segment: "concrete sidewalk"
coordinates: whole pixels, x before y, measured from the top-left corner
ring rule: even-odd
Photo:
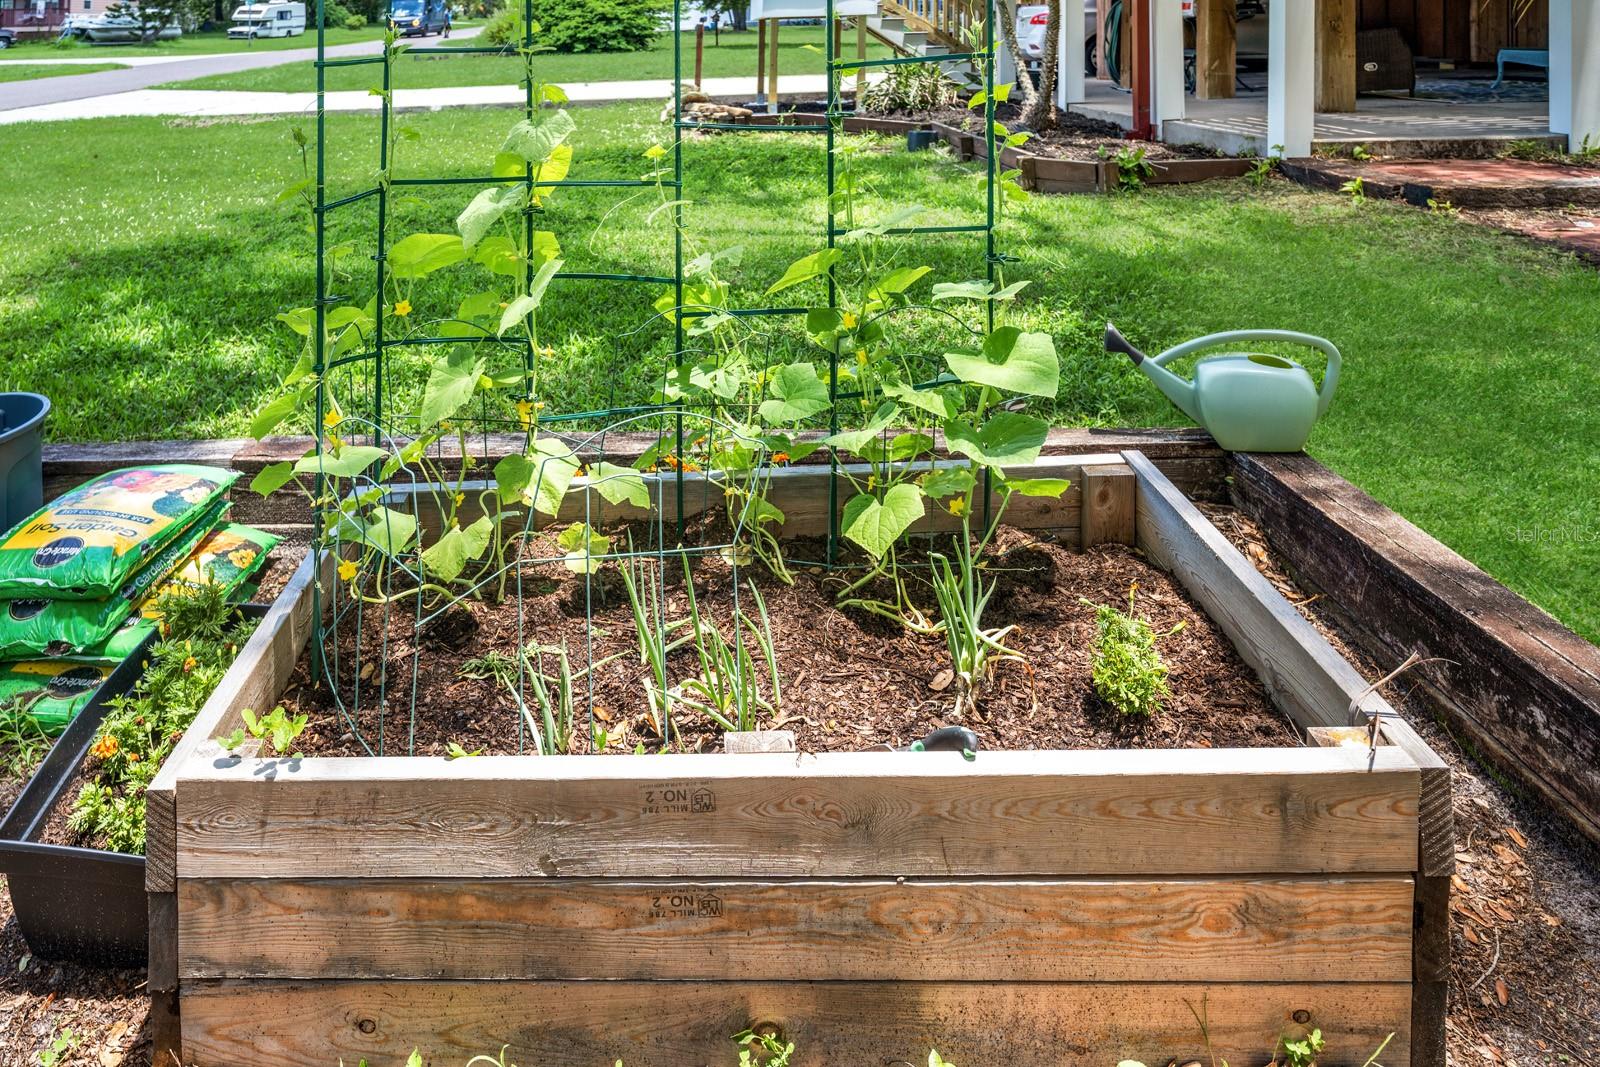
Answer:
[[[0,122],[17,121],[12,114],[53,105],[105,100],[120,94],[134,93],[161,83],[306,61],[317,59],[314,42],[312,47],[256,52],[252,51],[180,57],[127,57],[119,60],[112,53],[97,62],[115,62],[128,64],[123,69],[5,83],[5,92],[0,95]],[[325,54],[328,58],[381,54],[384,46],[382,39],[330,47]],[[454,32],[454,39],[472,38],[483,29],[475,26]],[[108,111],[65,114],[51,117],[75,118],[120,113]]]
[[[0,111],[0,124],[136,116],[212,117],[315,113],[316,93],[144,89],[98,97],[66,101]],[[395,109],[413,111],[465,106],[521,106],[525,91],[516,84],[404,90],[395,91]],[[562,84],[574,103],[599,103],[634,100],[665,102],[672,93],[671,79]],[[379,111],[381,100],[364,91],[327,92],[324,106],[328,112]],[[703,88],[712,97],[747,100],[756,95],[755,77],[706,78]],[[827,93],[826,74],[780,76],[779,97],[816,96]]]

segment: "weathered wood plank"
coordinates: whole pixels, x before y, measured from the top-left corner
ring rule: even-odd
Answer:
[[[1196,17],[1195,52],[1196,81],[1195,94],[1197,99],[1234,98],[1237,66],[1237,45],[1236,0],[1198,0],[1195,6]]]
[[[179,963],[178,940],[178,902],[176,892],[162,892],[149,895],[149,942],[146,986],[149,994],[148,1029],[151,1045],[150,1063],[155,1064],[182,1063],[181,1032],[178,1015]]]
[[[1280,1036],[1320,1028],[1330,1050],[1318,1059],[1321,1067],[1358,1067],[1388,1033],[1396,1035],[1382,1058],[1387,1067],[1408,1067],[1409,986],[1402,983],[1204,985],[1173,983],[1050,984],[888,983],[822,983],[416,982],[197,982],[186,987],[183,1008],[185,1054],[194,1067],[322,1067],[339,1062],[403,1063],[414,1046],[429,1063],[454,1064],[509,1044],[508,1059],[548,1067],[591,1067],[620,1060],[629,1067],[681,1067],[732,1062],[735,1050],[729,1036],[751,1026],[769,1028],[797,1046],[793,1067],[922,1063],[934,1047],[955,1064],[1005,1064],[1017,1067],[1103,1067],[1125,1056],[1159,1064],[1203,1055],[1203,1042],[1189,1007],[1204,1007],[1214,1052],[1234,1063],[1263,1063]]]
[[[942,975],[925,967],[930,958],[956,959],[967,981],[1138,981],[1156,974],[1169,981],[1249,981],[1269,972],[1282,981],[1410,981],[1413,879],[1401,875],[1351,878],[1016,881],[672,881],[351,879],[347,880],[180,880],[184,978],[466,978],[746,980],[931,980]]]
[[[1085,461],[1081,470],[1081,516],[1080,521],[1082,546],[1086,548],[1108,543],[1130,545],[1135,544],[1136,480],[1131,469],[1124,463],[1090,463]]]
[[[1398,663],[1414,650],[1431,659],[1405,677],[1421,684],[1415,691],[1444,716],[1459,735],[1593,839],[1600,843],[1600,647],[1589,643],[1400,516],[1307,456],[1236,455],[1235,493],[1240,507],[1261,525],[1273,547],[1305,588],[1326,593],[1322,602],[1371,654]]]
[[[1302,727],[1350,725],[1350,702],[1369,685],[1200,512],[1140,453],[1123,453],[1138,478],[1138,544],[1156,564],[1173,573],[1233,642],[1243,659],[1256,670],[1276,704]],[[1360,710],[1394,719],[1396,713],[1381,696],[1369,693],[1360,699]]]
[[[1357,0],[1316,0],[1316,46],[1315,50],[1316,112],[1353,112],[1356,108],[1356,57]]]
[[[322,758],[287,761],[189,760],[178,788],[179,877],[555,877],[817,877],[879,875],[1114,875],[1363,872],[1410,872],[1416,869],[1417,769],[1401,750],[1385,745],[1373,759],[1349,749],[1272,749],[994,752],[970,762],[946,753],[831,753],[814,755],[506,756],[451,761],[432,757]],[[272,870],[261,871],[261,843],[271,837]]]
[[[309,552],[231,667],[164,764],[147,791],[146,887],[152,894],[175,891],[176,825],[175,791],[180,770],[209,740],[232,730],[241,709],[266,710],[279,698],[312,630],[312,589],[318,579],[318,557]],[[331,563],[323,560],[323,579],[331,577]]]

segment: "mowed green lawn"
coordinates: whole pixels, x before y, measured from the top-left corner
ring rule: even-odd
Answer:
[[[0,82],[20,81],[68,75],[84,74],[123,68],[126,64],[110,63],[78,64],[34,64],[10,62],[0,62]]]
[[[663,34],[648,51],[635,53],[541,54],[535,59],[537,76],[553,83],[672,78],[674,70],[672,35]],[[396,64],[393,83],[398,89],[497,84],[519,81],[524,67],[520,56],[470,55],[456,56],[422,55],[401,58]],[[164,88],[266,91],[308,91],[315,88],[315,71],[309,62],[206,77],[158,86]],[[719,44],[708,31],[705,41],[703,78],[738,76],[754,79],[757,68],[757,36],[754,30],[742,33],[722,32]],[[781,74],[822,73],[825,36],[820,26],[784,26],[779,35],[779,69]],[[377,84],[380,76],[373,67],[330,68],[327,75],[328,90],[366,90]],[[693,78],[694,33],[682,33],[683,78]],[[888,50],[873,39],[868,48],[869,58],[888,56]],[[846,54],[855,56],[855,39],[847,34]],[[472,39],[453,40],[447,44],[474,45]],[[424,46],[435,47],[441,42],[429,38]]]
[[[1006,277],[1034,281],[1017,309],[1023,324],[1052,332],[1063,359],[1063,386],[1051,413],[1061,425],[1175,425],[1185,421],[1125,360],[1101,353],[1098,339],[1107,318],[1151,351],[1205,332],[1252,326],[1293,328],[1334,338],[1346,356],[1339,396],[1311,442],[1312,453],[1586,635],[1600,640],[1600,569],[1594,565],[1600,512],[1600,360],[1600,275],[1570,258],[1452,218],[1272,183],[1260,191],[1241,180],[1117,196],[1033,197],[1006,220],[1000,247],[1019,258]],[[300,340],[273,318],[311,298],[310,238],[304,220],[274,199],[295,174],[286,122],[120,120],[10,126],[0,176],[0,348],[0,387],[42,390],[56,401],[49,428],[55,440],[236,435],[296,357]],[[686,147],[691,251],[742,244],[735,299],[753,305],[787,263],[821,243],[823,145],[816,136],[755,134],[704,138]],[[560,339],[544,374],[553,409],[573,410],[647,400],[670,358],[670,337],[649,319],[655,284],[560,281],[543,312],[543,336]],[[553,197],[543,223],[560,234],[569,270],[670,273],[671,235],[656,190],[567,190]],[[981,218],[980,172],[883,140],[864,159],[868,218],[910,201],[930,206],[929,223]],[[481,174],[515,112],[474,110],[406,116],[421,138],[401,141],[396,174]],[[646,147],[668,135],[650,104],[580,109],[574,177],[638,177]],[[329,117],[331,194],[360,189],[375,169],[375,122],[368,116]],[[926,263],[948,280],[981,274],[981,251],[969,235],[905,241],[900,263]],[[468,191],[444,188],[435,197],[396,202],[397,230],[447,231]],[[372,234],[370,209],[339,213],[334,239],[353,242],[358,274],[336,288],[359,294]],[[483,286],[459,270],[416,297],[417,317],[447,316],[459,296]],[[777,326],[755,346],[764,359],[792,359],[803,343]],[[941,338],[911,339],[918,356],[936,364]],[[395,392],[415,392],[417,368],[398,367]]]

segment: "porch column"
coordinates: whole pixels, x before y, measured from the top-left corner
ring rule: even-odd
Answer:
[[[1354,112],[1356,108],[1356,44],[1357,0],[1317,0],[1315,6],[1317,14],[1316,77],[1317,81],[1316,110],[1323,112]]]
[[[1085,101],[1085,51],[1086,41],[1082,9],[1076,3],[1064,3],[1060,21],[1057,63],[1056,86],[1057,94],[1056,105],[1064,110],[1067,105]]]
[[[1234,98],[1237,64],[1237,43],[1236,0],[1196,0],[1196,99]]]
[[[1550,67],[1549,72],[1549,123],[1551,131],[1568,135],[1568,151],[1579,151],[1586,136],[1591,145],[1600,144],[1600,0],[1549,0]]]
[[[1157,138],[1164,138],[1164,122],[1183,119],[1185,112],[1182,0],[1144,0],[1151,4],[1151,56],[1153,101],[1152,106],[1152,119]]]
[[[1310,156],[1314,134],[1315,44],[1314,5],[1303,0],[1269,0],[1269,55],[1266,154],[1291,158]]]

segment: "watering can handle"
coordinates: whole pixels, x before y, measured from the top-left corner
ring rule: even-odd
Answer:
[[[1223,344],[1251,341],[1268,341],[1301,344],[1320,350],[1326,355],[1327,363],[1319,393],[1318,416],[1325,414],[1337,385],[1341,364],[1341,353],[1330,341],[1316,336],[1293,331],[1261,329],[1229,331],[1212,334],[1184,342],[1150,359],[1157,366],[1201,350]]]

